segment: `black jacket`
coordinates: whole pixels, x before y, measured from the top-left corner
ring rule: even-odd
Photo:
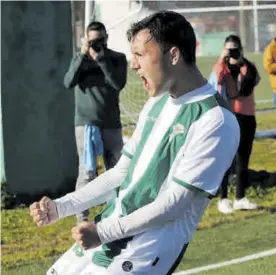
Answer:
[[[90,59],[85,55],[78,53],[72,59],[69,69],[64,78],[64,84],[67,89],[76,87],[75,106],[75,126],[88,124],[97,126],[103,129],[112,129],[121,128],[119,104],[119,94],[126,84],[127,72],[127,65],[126,56],[122,53],[116,52],[106,48],[103,55],[95,61]]]

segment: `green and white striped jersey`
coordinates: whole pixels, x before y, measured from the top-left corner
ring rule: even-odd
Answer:
[[[209,84],[206,85],[181,97],[176,99],[167,94],[156,97],[150,98],[141,112],[135,132],[123,149],[123,154],[131,159],[128,174],[113,198],[102,213],[96,217],[96,222],[106,218],[116,218],[128,215],[138,209],[154,201],[158,195],[169,190],[175,184],[194,191],[207,198],[214,196],[219,188],[223,175],[230,165],[239,142],[239,130],[234,114],[228,109],[227,104],[217,92]],[[192,236],[209,200],[202,200],[202,205],[198,202],[193,203],[183,216],[183,220],[177,221],[170,230],[177,230],[176,234],[182,235],[184,240],[188,242]],[[120,240],[103,246],[104,250],[94,253],[93,261],[100,265],[108,265],[108,260],[119,254],[118,247],[125,248],[127,240]],[[216,161],[223,159],[226,161]]]

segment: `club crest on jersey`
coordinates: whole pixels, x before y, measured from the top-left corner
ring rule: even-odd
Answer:
[[[171,133],[169,139],[169,141],[171,141],[179,134],[183,134],[185,132],[185,128],[183,124],[177,123],[179,124],[176,124],[174,125]]]
[[[133,269],[133,265],[132,262],[128,261],[126,261],[122,263],[122,268],[125,272],[129,272]]]

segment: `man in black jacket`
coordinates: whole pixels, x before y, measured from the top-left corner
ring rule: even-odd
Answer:
[[[76,189],[80,188],[97,176],[97,170],[89,171],[83,164],[85,125],[92,126],[96,126],[100,131],[103,142],[103,158],[106,169],[112,168],[117,162],[121,154],[121,150],[123,145],[119,105],[119,94],[126,84],[127,64],[125,54],[113,51],[107,48],[107,41],[108,37],[105,26],[102,23],[94,21],[88,25],[86,32],[87,38],[83,38],[81,51],[74,56],[71,62],[69,69],[64,78],[64,84],[67,89],[76,87],[75,108],[75,130],[77,147],[79,159],[79,173],[76,185]],[[77,216],[78,222],[84,221],[88,219],[89,212],[87,210]]]

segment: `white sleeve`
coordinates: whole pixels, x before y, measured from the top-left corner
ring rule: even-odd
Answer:
[[[143,207],[124,217],[118,218],[106,218],[97,224],[97,231],[102,243],[108,243],[116,240],[135,235],[154,228],[160,227],[170,222],[183,218],[183,214],[189,205],[193,203],[197,205],[198,211],[204,211],[210,200],[196,192],[191,191],[175,183],[172,183],[172,187],[168,191],[163,193],[153,202]]]
[[[97,224],[98,233],[102,242],[105,243],[137,234],[153,228],[159,227],[182,217],[187,204],[194,203],[196,199],[198,204],[206,208],[210,195],[214,195],[219,187],[224,174],[231,164],[239,144],[239,127],[234,115],[227,111],[226,116],[232,116],[224,121],[220,121],[212,118],[213,113],[211,112],[192,129],[188,132],[187,142],[179,153],[178,161],[174,171],[173,181],[169,190],[160,194],[155,201],[143,207],[124,217],[118,218],[107,218]]]
[[[111,199],[113,194],[113,190],[121,185],[127,174],[129,165],[130,163],[130,159],[122,155],[116,166],[102,174],[98,177],[92,181],[88,183],[83,187],[74,192],[68,194],[58,199],[54,200],[56,204],[59,217],[59,219],[81,212],[92,207],[103,203]]]
[[[215,196],[221,183],[223,177],[228,168],[230,167],[239,145],[240,135],[240,131],[238,123],[233,113],[225,109],[218,112],[218,108],[213,108],[192,125],[187,136],[186,142],[183,148],[183,157],[179,158],[177,166],[173,174],[173,180],[177,183],[189,189],[200,192],[207,196]],[[218,115],[223,117],[221,119],[217,119]]]

